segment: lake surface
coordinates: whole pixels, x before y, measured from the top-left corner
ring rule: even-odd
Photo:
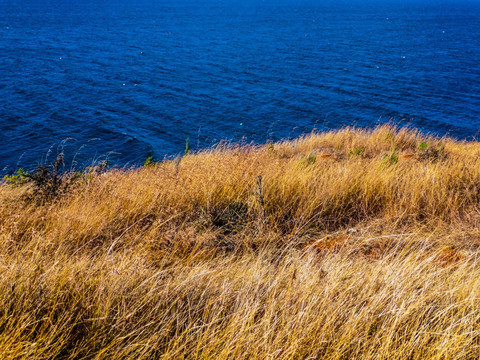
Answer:
[[[480,129],[480,1],[314,1],[235,1],[89,0],[67,1],[0,0],[0,171],[6,173],[20,167],[29,168],[63,150],[70,166],[81,168],[103,158],[119,166],[139,164],[150,155],[159,159],[184,152],[187,136],[192,150],[210,147],[222,140],[242,142],[262,142],[294,137],[313,130],[336,129],[348,125],[367,127],[392,119],[399,124],[415,126],[428,133],[471,139],[477,136]]]

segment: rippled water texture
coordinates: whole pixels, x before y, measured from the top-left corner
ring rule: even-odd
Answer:
[[[78,167],[106,157],[115,165],[136,164],[152,154],[158,158],[183,152],[187,136],[193,149],[208,147],[223,139],[260,142],[295,136],[316,129],[338,128],[347,125],[369,126],[391,119],[441,135],[448,133],[459,138],[474,138],[480,128],[480,3],[476,1],[429,2],[421,1],[344,1],[324,2],[256,0],[236,1],[89,0],[67,1],[0,0],[0,168],[3,172],[30,166],[61,150],[63,145],[71,163],[74,155]]]

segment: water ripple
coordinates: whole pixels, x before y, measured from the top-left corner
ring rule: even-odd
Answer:
[[[87,0],[75,4],[58,0],[27,0],[17,3],[0,0],[0,73],[2,77],[0,84],[0,172],[12,171],[17,166],[32,167],[66,139],[72,139],[62,145],[77,167],[86,166],[97,159],[107,158],[119,166],[138,163],[150,155],[160,157],[182,153],[187,136],[194,148],[207,147],[223,139],[261,142],[294,136],[316,129],[338,128],[348,124],[368,126],[393,119],[439,135],[448,134],[461,138],[470,138],[479,132],[480,123],[480,5],[469,1],[445,2],[370,2],[366,3],[267,1],[192,2],[167,0],[161,2],[124,0],[98,2]]]

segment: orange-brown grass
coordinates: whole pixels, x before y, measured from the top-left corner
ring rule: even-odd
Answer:
[[[383,126],[372,130],[344,129],[263,146],[222,146],[178,159],[136,169],[111,171],[79,179],[67,193],[46,202],[31,196],[36,192],[30,184],[16,186],[0,184],[0,359],[380,359],[475,359],[480,357],[480,267],[478,260],[480,241],[480,143],[425,136],[414,130]]]

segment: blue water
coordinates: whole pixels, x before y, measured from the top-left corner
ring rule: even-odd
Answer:
[[[0,170],[7,173],[18,167],[30,167],[64,149],[70,166],[82,167],[102,158],[120,166],[137,164],[152,155],[159,159],[183,152],[187,136],[193,150],[212,146],[222,140],[262,142],[292,137],[314,130],[335,129],[346,125],[369,126],[392,119],[398,123],[415,126],[426,132],[466,139],[477,137],[480,127],[480,1],[397,1],[209,0],[198,1],[178,0],[78,0],[0,0]]]

